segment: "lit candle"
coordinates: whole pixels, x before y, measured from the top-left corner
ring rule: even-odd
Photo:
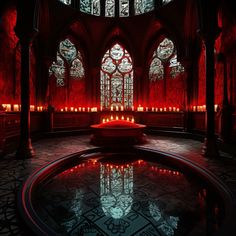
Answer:
[[[178,112],[181,110],[178,108],[175,110]]]
[[[87,108],[88,112],[90,112],[90,107]]]
[[[160,108],[160,112],[164,111],[162,110],[164,109]]]
[[[117,107],[116,105],[116,111],[120,110],[119,109],[118,105]]]
[[[196,106],[193,106],[193,112],[196,112]]]
[[[74,111],[74,107],[72,107],[69,109],[73,112]]]
[[[66,113],[68,110],[68,108],[66,106],[65,109]]]
[[[205,113],[206,109],[206,105],[203,105],[203,110]]]
[[[214,111],[217,112],[218,105],[216,103],[214,106]]]
[[[19,111],[19,105],[18,104],[14,104],[13,107],[13,111]]]
[[[119,120],[119,118],[120,117],[116,116],[116,120]]]
[[[167,111],[166,107],[164,107],[164,111]]]
[[[85,112],[85,107],[84,108],[83,106],[82,111]]]
[[[152,112],[154,112],[154,107],[152,107]]]
[[[75,112],[78,112],[78,110],[79,109],[75,108]]]
[[[122,105],[121,107],[121,111],[124,111],[124,107]]]
[[[127,121],[130,121],[129,117],[127,117]]]
[[[79,107],[79,111],[81,112],[81,107]]]
[[[172,111],[172,107],[169,107],[169,111]]]
[[[30,105],[30,111],[34,111],[35,110],[35,106],[34,105]]]
[[[148,107],[146,107],[146,111],[148,111]]]
[[[121,119],[124,120],[124,116],[123,115]]]
[[[111,116],[110,119],[113,120],[113,116]]]
[[[63,112],[63,108],[61,108],[60,111]]]
[[[175,112],[176,111],[176,107],[173,107],[173,111]]]
[[[111,106],[110,110],[113,111],[113,106]]]
[[[40,106],[40,111],[43,111],[43,106]]]
[[[134,118],[133,119],[132,117],[131,122],[134,123]]]
[[[134,111],[134,106],[132,106],[132,111]]]
[[[156,113],[158,110],[157,106],[155,109]]]
[[[105,123],[105,119],[103,117],[102,122],[103,123]]]
[[[107,117],[106,122],[109,122],[109,118],[108,119]]]
[[[100,111],[104,110],[103,109],[102,105],[101,107],[100,105]]]

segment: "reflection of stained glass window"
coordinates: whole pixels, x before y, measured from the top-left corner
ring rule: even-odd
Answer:
[[[158,221],[162,223],[158,226],[158,229],[162,231],[164,234],[165,235],[173,236],[175,234],[175,230],[177,230],[178,226],[179,217],[171,216],[166,215],[163,211],[160,210],[158,206],[158,201],[149,201],[149,210],[150,214],[154,220],[158,222]]]
[[[135,0],[134,3],[135,13],[136,15],[140,14],[154,10],[154,1],[152,0]]]
[[[106,0],[105,7],[105,16],[110,17],[114,17],[115,15],[115,0]]]
[[[111,49],[106,52],[102,60],[101,71],[100,85],[101,97],[101,106],[107,108],[111,106],[123,106],[126,108],[131,108],[133,105],[133,70],[132,61],[129,53],[118,44],[115,44]]]
[[[70,5],[71,4],[71,0],[58,0],[61,2],[67,5]]]
[[[174,55],[170,60],[170,64],[169,66],[171,69],[170,73],[172,78],[176,77],[179,74],[183,72],[184,72],[184,68],[181,64],[181,63],[177,61],[177,56],[175,53]]]
[[[49,69],[49,75],[50,77],[53,73],[55,75],[56,79],[57,87],[60,87],[65,86],[65,80],[64,82],[66,69],[65,66],[65,62],[67,62],[69,67],[70,73],[70,77],[74,79],[80,79],[84,78],[84,73],[85,75],[84,68],[82,58],[80,53],[75,47],[73,43],[68,39],[65,40],[60,42],[59,47],[59,49],[57,55],[57,59],[55,63],[54,61]]]
[[[125,17],[129,16],[129,0],[119,0],[119,12],[120,10],[119,14],[121,17]]]
[[[100,198],[103,211],[105,215],[113,218],[114,219],[120,219],[125,216],[130,212],[132,206],[133,200],[133,166],[125,167],[121,168],[120,166],[115,168],[109,165],[102,165],[101,163],[100,170]]]

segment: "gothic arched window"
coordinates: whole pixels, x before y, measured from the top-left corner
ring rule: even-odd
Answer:
[[[181,63],[177,61],[177,55],[176,50],[174,44],[170,39],[166,38],[165,38],[158,46],[156,50],[154,51],[150,65],[149,72],[149,79],[152,81],[160,80],[164,78],[164,63],[169,63],[170,70],[170,74],[172,78],[176,77],[179,73],[184,72],[184,68],[181,64]]]
[[[59,45],[59,49],[57,53],[57,60],[53,62],[50,68],[49,69],[49,75],[50,77],[53,73],[55,75],[56,79],[56,83],[57,87],[61,87],[65,86],[66,68],[65,62],[67,64],[69,72],[70,78],[75,79],[81,79],[83,78],[85,74],[84,69],[83,62],[81,54],[76,48],[74,44],[68,39],[64,39],[66,40],[61,41]]]
[[[133,107],[133,69],[132,60],[129,53],[120,45],[116,43],[112,48],[107,51],[104,56],[102,60],[100,80],[101,105],[101,106],[105,108],[109,108],[112,106],[117,106],[121,107],[122,106],[127,109]]]
[[[134,3],[135,15],[143,14],[144,13],[154,10],[154,1],[152,0],[135,0]]]
[[[119,14],[121,17],[125,17],[129,16],[129,0],[119,0]]]
[[[70,5],[71,4],[71,0],[58,0],[61,2],[67,5]]]

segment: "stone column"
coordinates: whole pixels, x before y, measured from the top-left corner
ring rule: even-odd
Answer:
[[[38,25],[38,20],[39,0],[33,0],[29,1],[25,0],[17,0],[17,20],[15,30],[16,34],[19,39],[20,44],[21,48],[21,115],[20,138],[19,145],[18,149],[16,153],[16,158],[23,159],[30,158],[34,156],[34,151],[31,143],[30,130],[30,46],[34,37],[38,31],[37,27]]]
[[[219,155],[216,143],[215,132],[215,122],[214,101],[214,47],[215,39],[210,37],[204,40],[205,44],[206,52],[206,110],[205,121],[206,133],[203,147],[202,148],[202,154],[207,157],[212,157],[210,158],[218,157]]]
[[[224,75],[223,76],[223,97],[222,106],[220,107],[219,126],[219,137],[222,142],[226,142],[229,141],[230,137],[230,128],[231,124],[230,113],[230,107],[228,97],[228,85],[227,81],[228,79],[227,62],[225,57],[222,52],[220,55],[219,53],[220,60],[223,64]]]
[[[20,141],[18,149],[16,153],[16,157],[21,159],[33,157],[34,155],[34,151],[31,143],[30,132],[30,60],[29,56],[30,46],[30,40],[26,38],[22,38],[20,39],[21,51],[21,111],[20,118],[21,116],[20,135]]]
[[[217,2],[213,0],[197,0],[198,20],[199,28],[199,32],[205,44],[206,60],[206,105],[205,126],[206,131],[204,144],[202,148],[202,154],[207,157],[212,158],[218,157],[219,155],[216,143],[215,132],[215,123],[214,100],[214,48],[215,40],[219,34],[219,30],[217,22],[217,15],[218,9]]]

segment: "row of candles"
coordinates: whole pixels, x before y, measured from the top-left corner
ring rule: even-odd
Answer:
[[[166,107],[150,107],[152,108],[146,107],[144,108],[143,106],[139,105],[136,109],[137,112],[145,112],[143,111],[149,112],[147,111],[156,112],[180,112],[180,111],[179,107],[170,107],[172,106]],[[59,112],[98,112],[98,108],[96,107],[63,107],[65,108],[60,108]],[[21,105],[17,104],[2,104],[2,107],[8,112],[13,111],[18,112],[16,111],[21,111]],[[198,106],[192,106],[192,111],[195,112],[205,112],[206,110],[206,105],[200,105]],[[30,111],[36,111],[40,112],[48,109],[44,106],[40,106],[30,105]],[[122,106],[111,106],[109,111],[124,111],[124,107]],[[219,105],[215,104],[214,107],[215,112],[217,112],[218,106]],[[107,110],[102,107],[100,107],[100,111]],[[135,109],[132,105],[131,110],[135,112]]]
[[[201,105],[197,106],[192,106],[192,109],[190,109],[194,112],[205,112],[206,110],[206,105]],[[214,106],[214,111],[217,112],[218,106],[216,103]]]
[[[5,111],[10,112],[12,111],[17,112],[21,111],[21,105],[17,104],[2,104],[2,108],[3,107]],[[46,107],[42,106],[40,106],[30,105],[30,111],[36,111],[40,112],[46,110]]]
[[[147,111],[158,112],[165,112],[169,111],[174,112],[178,112],[181,110],[177,107],[150,107],[152,108],[146,107],[144,109],[144,107],[140,105],[135,109],[133,105],[131,108],[131,110],[131,111],[144,112],[144,111],[149,112]],[[56,109],[55,110],[62,112],[98,112],[98,108],[96,107],[71,107],[65,106],[64,108]],[[13,111],[16,112],[21,111],[21,105],[17,104],[2,104],[2,108],[3,107],[5,111],[9,112]],[[130,109],[124,109],[124,107],[122,106],[111,106],[110,109],[104,108],[102,107],[101,106],[99,111],[108,111],[106,110],[113,111],[123,111],[130,110]],[[36,111],[40,112],[48,109],[47,108],[46,106],[40,106],[30,105],[30,111]]]
[[[104,123],[116,120],[125,120],[133,123],[135,122],[134,117],[126,116],[128,117],[122,116],[121,117],[117,116],[113,117],[112,115],[108,117],[103,117],[102,119],[102,123]]]

